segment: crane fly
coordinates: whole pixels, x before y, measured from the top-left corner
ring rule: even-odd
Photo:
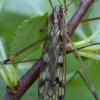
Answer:
[[[53,10],[53,11],[48,18],[50,26],[49,29],[50,31],[47,32],[46,40],[45,40],[43,52],[42,59],[41,67],[40,71],[39,84],[39,100],[46,100],[50,99],[55,100],[63,100],[64,98],[65,91],[66,75],[66,49],[65,51],[66,43],[66,39],[65,30],[66,32],[65,23],[65,15],[64,11],[61,6],[56,6]]]
[[[43,53],[42,58],[42,60],[39,79],[39,88],[38,92],[39,96],[39,100],[64,100],[65,91],[66,79],[66,45],[68,41],[71,42],[77,54],[82,66],[88,80],[88,84],[86,81],[86,84],[91,92],[95,98],[97,100],[98,100],[98,98],[91,81],[89,77],[85,67],[76,49],[73,44],[70,40],[66,33],[67,31],[65,23],[66,7],[66,1],[64,0],[64,7],[60,6],[53,7],[51,0],[49,0],[51,5],[53,9],[52,13],[49,15],[48,20],[49,24],[48,26],[48,30],[46,38],[44,45]],[[91,86],[88,86],[89,85]]]
[[[53,9],[52,13],[48,16],[48,26],[47,33],[44,44],[43,53],[41,59],[42,62],[41,63],[40,73],[39,80],[39,87],[38,92],[39,96],[39,100],[64,100],[65,91],[66,85],[66,51],[67,53],[66,45],[68,41],[71,42],[75,50],[75,51],[78,55],[79,60],[80,60],[83,67],[83,68],[88,80],[88,84],[87,82],[86,84],[91,92],[94,96],[96,100],[98,100],[98,98],[95,91],[91,81],[86,70],[78,53],[76,48],[74,47],[73,43],[72,43],[67,35],[66,22],[65,24],[66,8],[66,0],[62,0],[64,1],[64,7],[60,6],[53,7],[51,0],[49,0],[51,5]],[[18,52],[9,58],[4,61],[4,65],[5,64],[12,59],[20,54],[24,51],[28,49],[32,46],[33,46],[38,43],[44,40],[45,39],[42,39],[36,42],[31,45],[30,45],[24,49]],[[78,22],[77,24],[79,24]]]

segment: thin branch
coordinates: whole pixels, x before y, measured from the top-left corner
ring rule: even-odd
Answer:
[[[23,75],[19,81],[19,85],[16,87],[12,89],[9,89],[7,86],[7,92],[4,98],[2,99],[5,100],[20,100],[20,99],[23,95],[29,88],[37,79],[39,75],[40,68],[41,60],[38,60],[27,72]]]
[[[89,8],[95,0],[81,0],[80,3],[80,5],[78,9],[77,10],[68,23],[67,26],[78,22],[82,20],[83,17]],[[71,27],[67,29],[69,34],[68,35],[70,38],[72,36],[74,32],[78,25]]]
[[[37,79],[39,75],[41,61],[40,60],[38,61],[27,71],[25,75],[23,75],[19,82],[19,84],[17,88],[17,90],[16,87],[13,89],[7,89],[7,92],[3,99],[4,100],[19,100],[23,95],[29,88]],[[88,9],[94,1],[95,0],[82,0],[80,1],[80,5],[79,7],[71,19],[67,25],[75,23],[81,21],[82,17],[84,16]],[[70,38],[73,34],[73,33],[75,30],[77,26],[72,27],[68,28],[68,33],[70,34],[68,34]],[[16,91],[15,93],[15,89]]]

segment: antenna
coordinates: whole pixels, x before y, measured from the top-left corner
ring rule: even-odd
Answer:
[[[75,1],[76,0],[72,0],[67,6],[67,7]]]
[[[63,6],[59,0],[58,1],[60,4],[61,5]]]

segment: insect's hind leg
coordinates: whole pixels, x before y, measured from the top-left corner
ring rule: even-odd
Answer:
[[[88,85],[85,79],[81,73],[81,72],[77,70],[71,77],[68,81],[69,82],[70,82],[77,76],[75,75],[79,75],[82,79],[86,85]]]
[[[98,97],[96,91],[95,91],[94,87],[90,79],[89,75],[89,76],[85,66],[76,48],[68,36],[67,36],[67,34],[66,34],[66,37],[72,45],[74,48],[77,55],[77,56],[81,64],[87,79],[87,81],[85,81],[85,84],[86,84],[93,96],[94,96],[96,100],[98,100]],[[80,75],[80,74],[79,74]],[[83,81],[84,81],[84,80]],[[88,82],[87,82],[88,81]]]
[[[83,76],[80,71],[77,70],[71,77],[68,81],[69,82],[70,82],[77,76],[75,75],[79,75],[82,79],[83,81],[86,85],[91,93],[92,93],[96,100],[98,100],[98,96],[96,92],[97,91],[91,91],[91,87],[90,86],[87,82]]]

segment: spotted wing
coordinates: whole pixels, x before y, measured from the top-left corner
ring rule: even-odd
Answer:
[[[64,77],[63,72],[63,64],[62,47],[62,39],[61,35],[60,30],[55,31],[53,28],[53,26],[49,18],[49,20],[48,24],[49,23],[48,27],[49,31],[47,33],[46,39],[44,45],[42,59],[41,67],[40,71],[39,82],[39,91],[38,89],[39,96],[39,100],[63,100],[65,91],[65,80],[62,78]]]

